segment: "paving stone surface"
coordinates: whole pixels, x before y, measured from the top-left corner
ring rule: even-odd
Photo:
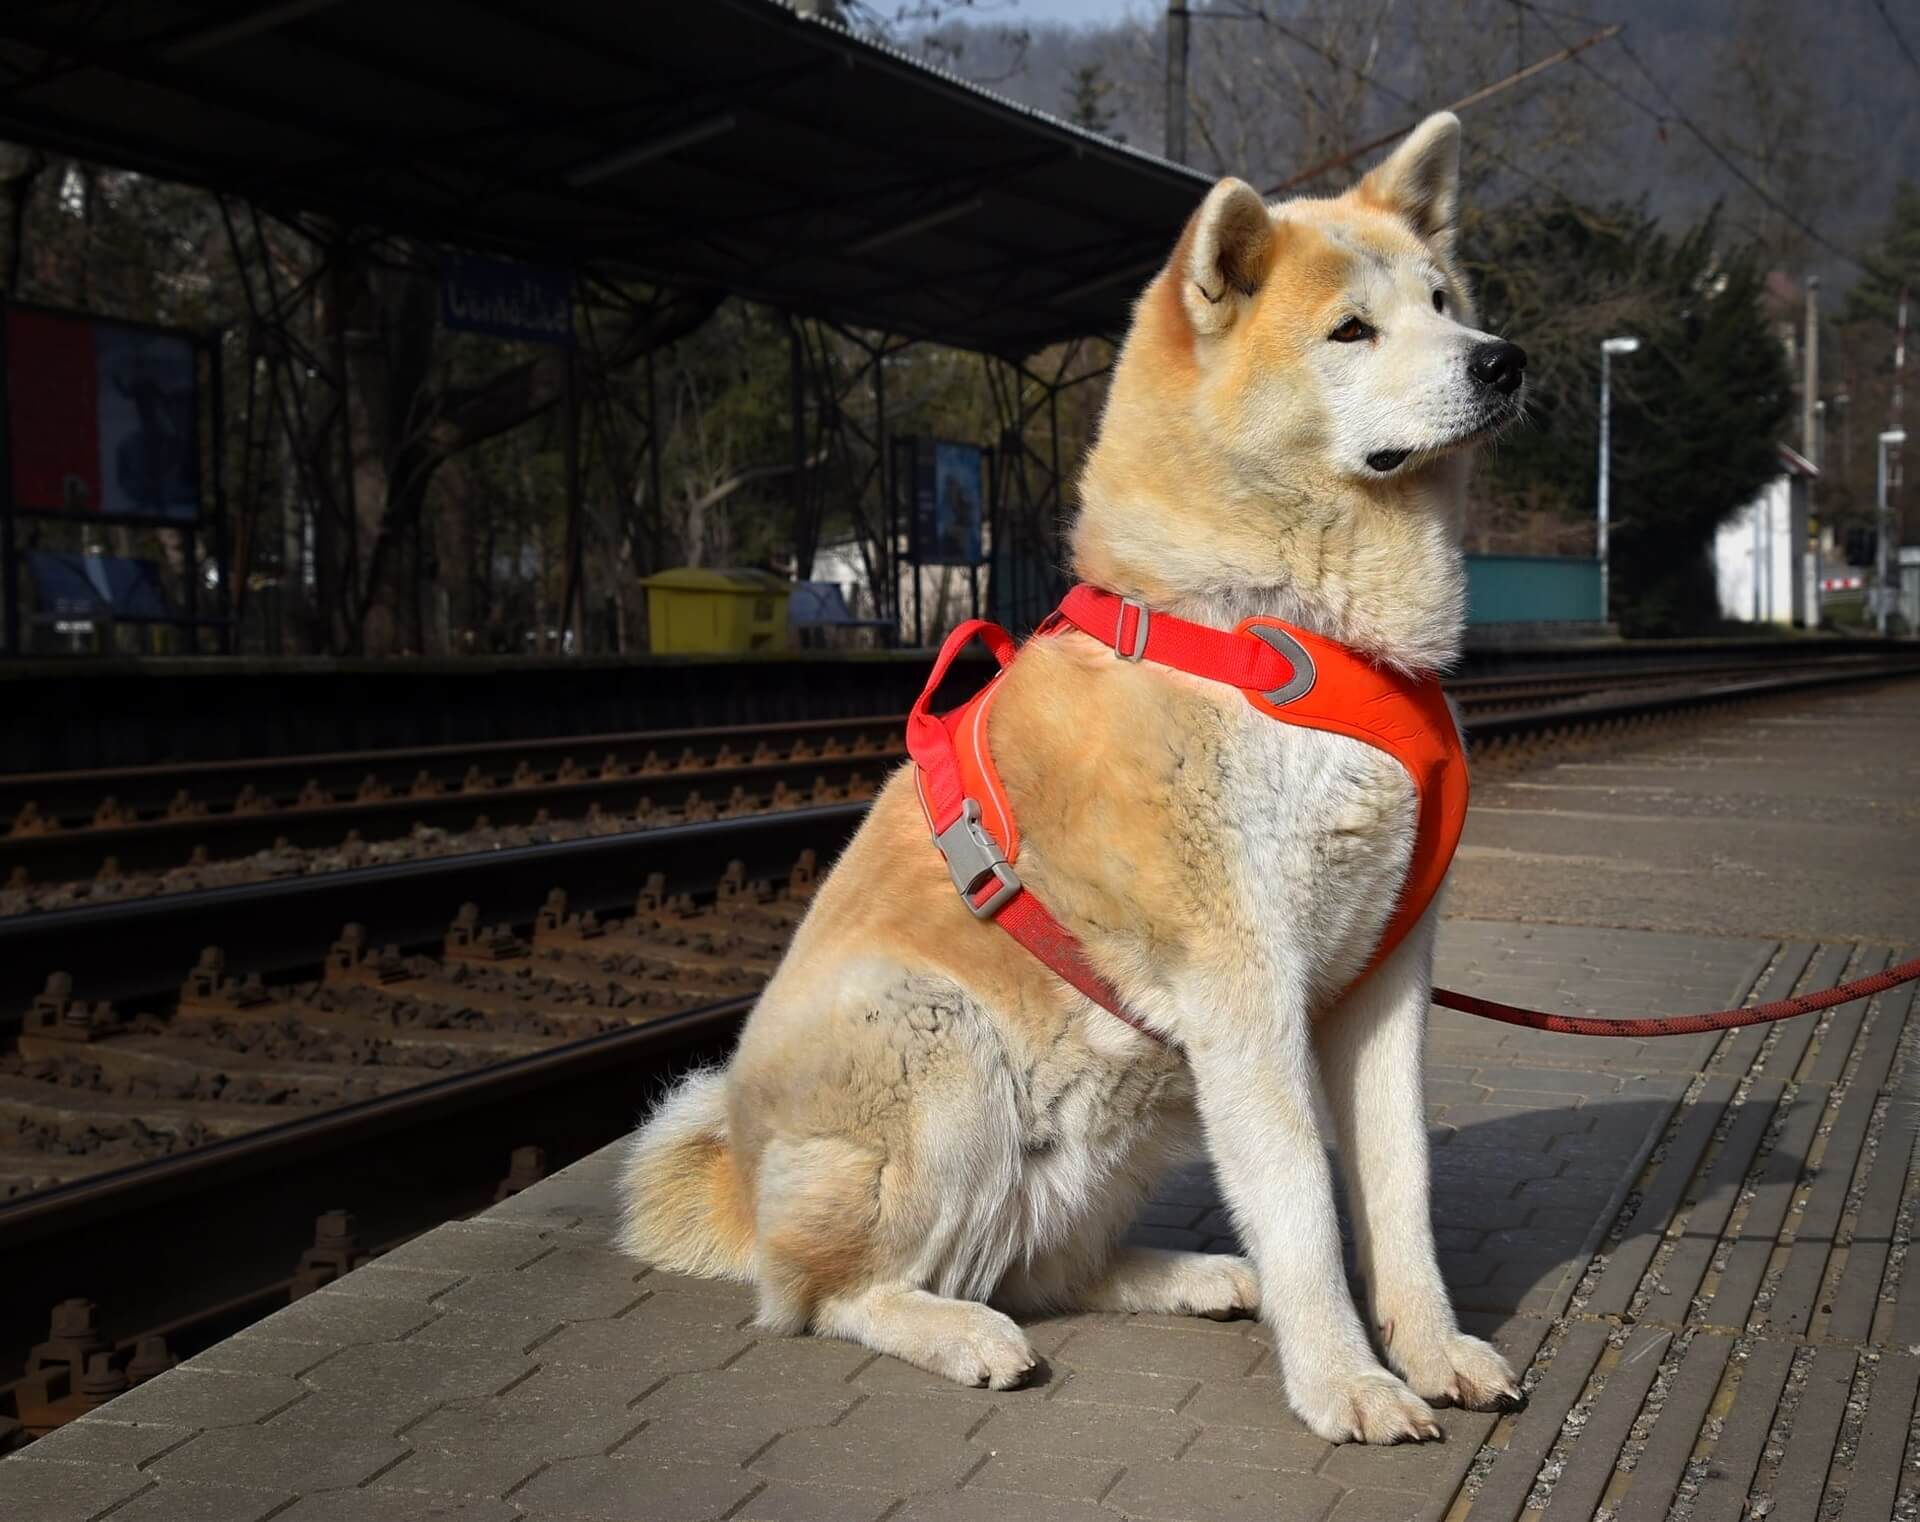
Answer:
[[[1029,1325],[1046,1377],[1021,1392],[967,1390],[852,1345],[761,1334],[747,1289],[650,1271],[611,1251],[613,1149],[581,1161],[480,1217],[434,1230],[0,1463],[3,1522],[651,1522],[1232,1522],[1512,1522],[1532,1508],[1633,1517],[1908,1516],[1916,1499],[1909,1443],[1920,1363],[1896,1337],[1920,1312],[1905,1236],[1915,1203],[1897,1094],[1909,1061],[1909,999],[1898,993],[1768,1030],[1660,1041],[1572,1039],[1435,1013],[1428,1052],[1436,1227],[1463,1322],[1526,1368],[1534,1404],[1514,1417],[1442,1411],[1446,1442],[1389,1449],[1329,1448],[1287,1412],[1269,1338],[1257,1324],[1065,1313]],[[1911,956],[1883,900],[1916,887],[1914,859],[1841,828],[1815,860],[1782,861],[1815,837],[1787,826],[1856,805],[1885,837],[1920,823],[1920,720],[1909,688],[1821,701],[1483,784],[1439,952],[1438,982],[1518,1002],[1618,1016],[1717,1007]],[[1236,1248],[1214,1181],[1203,1168],[1167,1179],[1135,1229],[1138,1240]],[[1832,882],[1849,852],[1856,875],[1842,892]]]

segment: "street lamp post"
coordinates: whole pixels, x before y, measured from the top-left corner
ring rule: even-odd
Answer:
[[[1876,630],[1882,637],[1888,633],[1891,607],[1894,601],[1894,590],[1891,584],[1888,485],[1888,450],[1902,446],[1906,440],[1905,430],[1897,428],[1881,432],[1878,437],[1876,500],[1876,572],[1874,597]]]
[[[1602,623],[1606,622],[1610,612],[1609,498],[1610,396],[1610,363],[1612,355],[1629,355],[1638,349],[1641,340],[1633,336],[1619,336],[1603,340],[1601,347],[1599,448],[1597,502],[1597,555],[1600,573],[1600,607]]]

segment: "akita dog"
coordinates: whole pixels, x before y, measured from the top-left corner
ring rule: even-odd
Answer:
[[[911,767],[892,778],[815,901],[725,1070],[691,1078],[633,1139],[623,1185],[625,1250],[658,1266],[752,1282],[764,1327],[847,1338],[967,1384],[1012,1388],[1037,1365],[1015,1314],[1062,1309],[1262,1317],[1273,1333],[1290,1406],[1324,1440],[1387,1443],[1439,1436],[1429,1401],[1508,1410],[1520,1399],[1513,1371],[1491,1345],[1460,1332],[1435,1258],[1421,1070],[1436,911],[1355,987],[1396,901],[1416,830],[1414,786],[1393,759],[1358,741],[1265,718],[1236,692],[1066,633],[1030,642],[1002,680],[992,715],[992,752],[1021,828],[1020,873],[1160,1042],[1113,1018],[959,901],[917,803]],[[1079,579],[1218,628],[1271,614],[1406,672],[1433,673],[1458,655],[1465,597],[1458,531],[1469,447],[1519,415],[1524,354],[1478,328],[1454,256],[1459,123],[1436,114],[1347,194],[1270,205],[1237,178],[1214,186],[1138,303],[1084,476],[1071,551]],[[1164,1169],[1209,1156],[1251,1258],[1119,1245]],[[1384,1368],[1348,1288],[1316,1091],[1335,1118]]]

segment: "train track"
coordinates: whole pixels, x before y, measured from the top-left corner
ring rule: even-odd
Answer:
[[[14,1290],[0,1306],[0,1358],[46,1338],[46,1308],[83,1296],[105,1304],[121,1339],[103,1350],[108,1385],[159,1335],[188,1350],[289,1289],[295,1252],[323,1211],[351,1205],[369,1242],[390,1242],[488,1200],[512,1149],[536,1144],[557,1159],[579,1154],[625,1131],[665,1063],[726,1044],[805,907],[814,872],[855,829],[866,804],[850,801],[0,919],[0,1018],[25,1016],[0,1072],[0,1178],[0,1247]],[[1482,757],[1568,743],[1823,686],[1920,674],[1912,659],[1598,694],[1528,710],[1469,714],[1469,740]],[[49,1367],[0,1399],[40,1413],[35,1431],[84,1407],[85,1393]],[[185,1276],[156,1274],[144,1241],[195,1241],[219,1264]]]
[[[674,730],[537,742],[250,760],[246,762],[0,777],[0,816],[12,820],[0,842],[1,912],[94,898],[178,891],[588,834],[604,834],[868,796],[880,776],[901,758],[901,718],[813,721],[773,728]],[[33,896],[33,887],[77,883],[86,888]]]
[[[781,725],[662,731],[493,744],[0,777],[0,915],[469,853],[869,797],[882,774],[902,759],[902,715]],[[1781,667],[1748,659],[1676,668],[1647,663],[1541,676],[1464,678],[1449,687],[1465,715],[1488,719],[1641,693],[1778,675]],[[1842,673],[1870,666],[1874,658],[1855,654],[1798,660],[1791,668],[1797,674]]]
[[[0,1255],[9,1264],[7,1297],[0,1298],[0,1417],[41,1433],[343,1270],[369,1245],[390,1245],[539,1175],[537,1156],[575,1157],[621,1133],[676,1054],[718,1052],[749,1008],[811,897],[818,853],[794,841],[844,839],[864,810],[845,805],[649,832],[637,892],[630,849],[617,863],[599,841],[563,862],[573,893],[533,892],[561,863],[539,848],[486,861],[476,875],[380,870],[326,880],[324,900],[347,894],[391,942],[350,923],[308,967],[315,942],[299,939],[330,911],[284,891],[211,894],[82,912],[70,932],[97,946],[115,920],[129,933],[119,988],[150,983],[164,953],[214,920],[227,920],[253,971],[231,971],[218,949],[203,951],[160,1017],[73,998],[64,974],[34,1006],[0,1069],[0,1197]],[[193,1244],[181,1273],[156,1274],[151,1253],[164,1244]],[[485,894],[500,923],[466,899],[429,929],[461,890]],[[5,1355],[35,1347],[8,1381]],[[96,1303],[122,1337],[101,1337]]]

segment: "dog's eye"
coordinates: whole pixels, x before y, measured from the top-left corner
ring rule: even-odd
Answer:
[[[1433,294],[1433,306],[1436,313],[1444,312],[1445,304],[1445,294],[1443,290],[1436,289]]]
[[[1329,334],[1330,341],[1342,343],[1351,343],[1368,339],[1375,335],[1375,329],[1356,317],[1349,317]]]

